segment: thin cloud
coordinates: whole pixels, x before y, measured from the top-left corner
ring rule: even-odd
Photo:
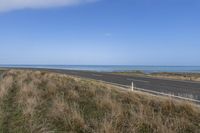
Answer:
[[[110,33],[105,33],[105,36],[108,37],[112,36],[112,34]]]
[[[47,8],[63,6],[70,6],[80,4],[94,2],[98,0],[0,0],[0,12],[4,12],[9,11],[23,9],[30,9]]]

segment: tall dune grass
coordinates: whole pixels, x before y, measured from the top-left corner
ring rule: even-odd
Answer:
[[[4,129],[1,131],[17,132],[46,133],[50,132],[83,133],[200,133],[200,110],[198,106],[190,103],[159,97],[153,97],[153,96],[141,93],[124,91],[112,86],[96,82],[54,73],[35,71],[12,70],[5,73],[4,74],[0,82],[0,97],[1,101],[0,108],[0,129]],[[6,112],[9,115],[3,116]]]

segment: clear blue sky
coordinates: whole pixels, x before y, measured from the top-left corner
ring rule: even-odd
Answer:
[[[200,4],[199,0],[100,0],[91,2],[86,0],[79,3],[62,3],[70,0],[59,0],[62,2],[57,4],[41,5],[33,2],[28,4],[18,3],[11,5],[4,0],[0,0],[4,2],[3,6],[0,6],[0,64],[73,64],[86,65],[90,64],[97,65],[181,65],[192,65],[200,66]]]

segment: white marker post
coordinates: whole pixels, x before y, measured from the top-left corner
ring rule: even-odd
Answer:
[[[132,91],[134,91],[134,83],[132,81]]]

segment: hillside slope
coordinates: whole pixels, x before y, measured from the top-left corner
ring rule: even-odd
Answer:
[[[0,80],[0,128],[1,132],[36,133],[58,132],[97,133],[200,133],[200,109],[195,105],[160,97],[153,97],[153,96],[136,92],[130,92],[121,90],[112,86],[92,81],[81,79],[59,74],[34,71],[12,70],[5,72]]]

